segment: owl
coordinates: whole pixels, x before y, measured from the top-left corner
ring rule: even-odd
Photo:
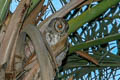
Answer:
[[[56,44],[61,38],[61,37],[65,36],[66,32],[67,34],[68,29],[68,25],[66,21],[62,18],[56,18],[52,19],[50,23],[48,25],[46,32],[46,39],[49,45],[51,46]]]
[[[68,35],[67,33],[69,26],[67,22],[67,21],[62,18],[58,18],[60,17],[52,19],[48,25],[47,29],[46,30],[46,35],[45,33],[46,37],[46,40],[48,44],[53,52],[53,54],[56,58],[56,61],[59,67],[62,63],[62,59],[63,60],[68,50],[68,43],[67,39]]]

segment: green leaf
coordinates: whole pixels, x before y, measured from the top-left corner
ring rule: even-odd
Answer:
[[[95,40],[91,40],[80,44],[78,45],[72,46],[70,47],[69,52],[71,53],[75,51],[87,48],[97,45],[103,44],[108,42],[113,41],[119,39],[120,39],[120,34],[119,33],[115,33],[117,34],[110,35],[103,38],[99,38]]]
[[[94,19],[99,16],[103,13],[109,8],[110,8],[115,5],[119,3],[117,2],[120,2],[120,0],[104,0],[96,6],[92,8],[89,9],[83,13],[79,16],[77,16],[77,17],[72,19],[68,22],[70,26],[69,33],[68,31],[69,34],[77,30],[78,29],[84,24]]]
[[[8,12],[11,1],[12,0],[0,0],[0,25],[1,25],[3,21],[4,21],[6,16],[7,16],[7,12]]]

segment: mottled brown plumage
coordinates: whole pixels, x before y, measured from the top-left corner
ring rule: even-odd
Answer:
[[[62,60],[63,60],[68,50],[68,46],[67,39],[68,35],[67,32],[69,27],[67,21],[66,21],[62,18],[56,18],[52,19],[47,28],[45,31],[45,34],[47,42],[49,45],[53,53],[53,54],[56,58],[57,64],[60,66],[62,64]]]

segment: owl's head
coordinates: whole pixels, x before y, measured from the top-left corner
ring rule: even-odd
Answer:
[[[52,19],[48,25],[46,34],[46,38],[49,44],[51,45],[55,45],[61,38],[62,37],[66,35],[68,30],[69,26],[66,20],[62,19],[64,18],[57,17],[57,18]]]
[[[49,24],[48,26],[48,30],[49,28],[51,32],[56,34],[60,34],[61,36],[65,36],[63,35],[66,34],[68,30],[69,27],[67,21],[62,18],[58,17],[53,19],[52,19]]]

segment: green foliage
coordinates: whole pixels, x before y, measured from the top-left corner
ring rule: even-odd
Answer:
[[[4,21],[6,16],[9,9],[10,4],[11,0],[0,0],[0,25],[1,25],[3,21]]]
[[[104,0],[96,6],[87,10],[87,11],[83,13],[79,16],[77,16],[77,17],[70,20],[69,23],[70,25],[69,34],[72,32],[76,31],[78,29],[84,24],[94,19],[99,16],[103,13],[109,8],[110,8],[115,5],[119,2],[120,2],[120,0]]]
[[[120,14],[120,9],[119,5],[113,6],[112,7],[114,1],[111,2],[111,4],[108,4],[109,7],[106,7],[107,8],[102,11],[103,7],[101,7],[99,5],[104,6],[102,5],[107,6],[105,3],[109,2],[111,1],[109,0],[105,0],[102,2],[100,4],[99,2],[97,6],[93,5],[91,5],[96,7],[94,7],[89,9],[87,4],[87,9],[85,12],[81,12],[80,16],[76,16],[78,17],[72,19],[69,21],[70,27],[69,33],[71,33],[69,37],[71,45],[69,53],[64,61],[63,66],[60,67],[61,73],[59,73],[58,78],[67,80],[66,79],[70,76],[73,75],[74,77],[74,79],[78,80],[79,79],[84,80],[88,79],[89,80],[95,79],[97,80],[101,80],[105,79],[110,80],[110,79],[117,80],[119,77],[120,76],[118,72],[120,70],[119,66],[120,67],[119,63],[120,61],[120,52],[119,54],[120,48],[120,41],[119,43],[120,37],[120,19],[118,15]],[[77,51],[79,50],[83,51],[87,53],[99,62],[99,64],[98,66],[84,58],[78,55],[76,55],[75,51]],[[97,11],[94,11],[94,9],[98,9]],[[73,32],[73,33],[70,32],[74,31]],[[80,14],[75,14],[78,15]],[[99,6],[99,8],[97,7]],[[98,13],[100,12],[100,14]],[[118,1],[119,3],[119,0]],[[110,6],[111,5],[111,8]],[[94,14],[95,13],[97,14]],[[98,15],[99,14],[99,17]],[[77,30],[79,31],[76,31]]]

